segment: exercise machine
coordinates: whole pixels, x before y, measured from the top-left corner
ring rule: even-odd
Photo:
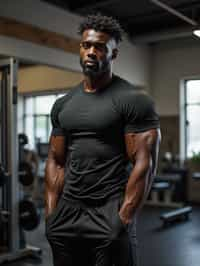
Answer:
[[[0,188],[0,201],[1,221],[4,225],[5,247],[5,252],[0,254],[0,264],[22,258],[28,256],[37,256],[41,253],[40,249],[34,247],[28,246],[21,248],[20,243],[20,223],[23,223],[31,213],[22,209],[22,203],[20,203],[18,163],[19,165],[18,154],[17,118],[17,80],[18,62],[13,58],[9,59],[4,59],[0,61],[0,70],[1,74],[0,83],[0,152],[1,178],[2,184]]]

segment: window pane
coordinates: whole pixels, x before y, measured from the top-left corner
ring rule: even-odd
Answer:
[[[25,119],[25,134],[28,136],[29,146],[32,150],[34,147],[34,124],[33,117],[31,116],[26,116]]]
[[[197,105],[193,106],[188,106],[187,111],[187,118],[188,122],[187,131],[187,155],[190,156],[192,155],[192,152],[199,152],[200,150],[200,118],[199,120],[200,112],[200,106]]]
[[[187,93],[187,103],[200,103],[200,80],[189,80],[191,81],[187,81],[187,91],[186,89]]]
[[[25,132],[28,136],[29,138],[30,148],[34,149],[37,141],[46,142],[48,142],[52,127],[50,120],[50,112],[52,107],[54,103],[57,98],[62,96],[66,94],[64,93],[58,93],[60,94],[55,93],[57,94],[45,95],[44,96],[40,95],[31,97],[26,97],[24,98],[25,104],[25,114],[24,118],[25,128]],[[28,116],[25,115],[28,114]]]
[[[47,135],[46,120],[46,116],[37,116],[36,119],[36,134],[35,139],[36,137],[37,141],[43,142],[47,142]]]
[[[34,113],[33,112],[34,104],[33,106],[34,102],[32,101],[34,101],[33,97],[25,97],[25,113],[30,115]]]
[[[48,140],[49,138],[52,130],[52,126],[50,116],[48,118],[48,126],[49,130],[48,135]]]
[[[37,96],[36,99],[36,111],[35,109],[36,114],[49,114],[51,110],[51,108],[53,104],[54,103],[56,98],[55,99],[55,95],[50,95],[46,96]]]

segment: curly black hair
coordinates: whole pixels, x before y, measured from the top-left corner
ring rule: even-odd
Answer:
[[[95,31],[99,31],[104,32],[108,34],[114,39],[115,39],[116,43],[118,43],[123,40],[122,39],[123,30],[121,26],[117,20],[110,16],[106,16],[99,13],[97,14],[88,15],[79,26],[78,33],[82,35],[82,33],[86,30],[90,29],[94,29]]]

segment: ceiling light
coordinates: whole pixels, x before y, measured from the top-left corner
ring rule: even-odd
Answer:
[[[193,30],[193,34],[198,37],[200,38],[200,29],[195,29],[197,30]]]

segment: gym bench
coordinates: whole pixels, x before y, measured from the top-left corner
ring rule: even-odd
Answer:
[[[164,225],[170,224],[170,223],[180,219],[183,218],[188,219],[189,217],[189,213],[193,212],[192,211],[192,207],[191,206],[187,206],[187,207],[180,208],[173,211],[168,212],[161,215],[160,218],[162,221],[163,219]]]
[[[154,182],[153,182],[150,194],[150,200],[149,198],[146,202],[147,204],[152,206],[167,207],[176,207],[178,208],[183,207],[183,202],[174,202],[173,199],[174,188],[176,183],[180,181],[181,177],[179,174],[167,174],[158,175],[154,176]],[[160,196],[162,193],[163,197],[161,199]]]

